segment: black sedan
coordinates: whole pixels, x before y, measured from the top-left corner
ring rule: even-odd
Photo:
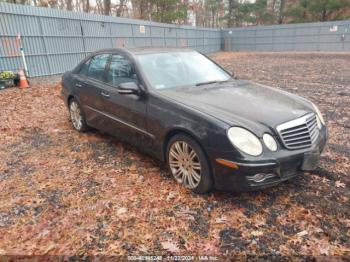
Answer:
[[[92,127],[115,136],[124,141],[136,145],[142,150],[165,162],[169,168],[176,181],[197,193],[205,193],[214,188],[221,190],[245,190],[266,188],[292,178],[305,171],[314,169],[327,141],[327,132],[324,120],[318,108],[308,100],[272,87],[237,79],[209,58],[195,51],[183,49],[112,49],[95,52],[82,61],[75,69],[64,74],[62,80],[62,94],[69,110],[72,123],[76,130],[83,132]]]

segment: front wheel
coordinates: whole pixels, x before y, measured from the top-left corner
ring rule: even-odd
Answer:
[[[185,135],[179,134],[181,135],[175,135],[169,142],[167,150],[167,163],[170,170],[176,181],[196,193],[200,193],[200,194],[209,192],[212,188],[213,184],[209,166],[207,159],[202,149],[198,143],[191,138]]]
[[[80,132],[84,132],[87,131],[87,126],[85,117],[81,109],[80,105],[77,101],[77,100],[73,98],[70,102],[69,104],[69,108],[70,118],[74,128],[78,131]]]

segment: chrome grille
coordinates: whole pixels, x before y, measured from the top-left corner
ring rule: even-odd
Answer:
[[[317,121],[316,116],[313,112],[302,117],[282,124],[277,127],[277,130],[283,143],[287,149],[295,150],[297,149],[310,148],[317,138],[319,134],[319,130],[317,126]]]

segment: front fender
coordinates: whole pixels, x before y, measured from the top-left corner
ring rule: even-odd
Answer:
[[[217,119],[198,111],[162,97],[154,95],[156,96],[149,96],[148,103],[148,118],[147,120],[148,132],[154,135],[156,146],[160,151],[161,157],[164,161],[164,151],[169,140],[173,135],[179,132],[185,133],[194,138],[202,147],[206,152],[208,148],[219,147],[223,150],[231,150],[232,148],[228,141],[226,134],[227,124]]]

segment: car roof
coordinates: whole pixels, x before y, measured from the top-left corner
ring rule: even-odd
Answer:
[[[196,51],[188,48],[175,48],[155,47],[140,47],[138,48],[119,48],[105,49],[94,52],[96,53],[100,53],[102,52],[107,53],[111,53],[115,52],[122,51],[132,54],[132,55],[147,54],[163,53],[167,53],[172,52],[170,53],[179,52],[194,52]]]

